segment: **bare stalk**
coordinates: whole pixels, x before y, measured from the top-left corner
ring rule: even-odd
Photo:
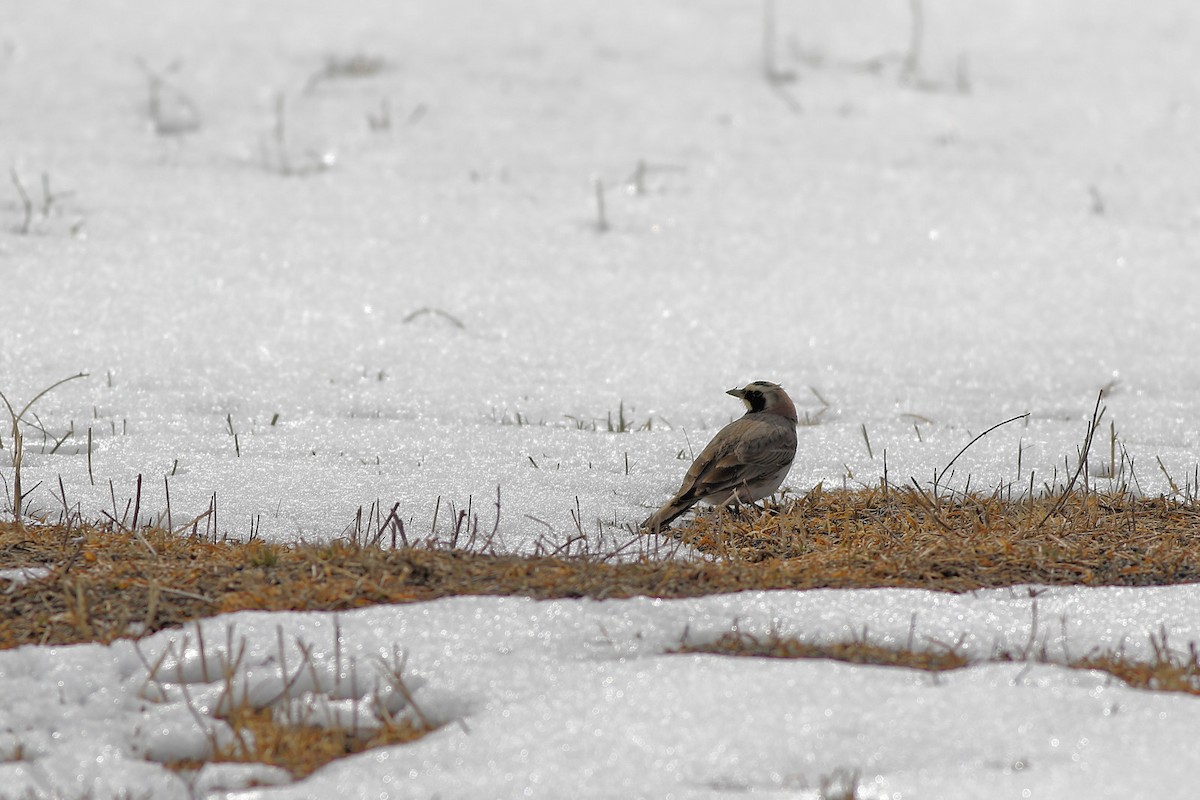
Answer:
[[[14,186],[20,197],[23,210],[23,219],[21,224],[18,228],[18,232],[24,235],[29,233],[31,229],[33,218],[33,203],[15,167],[10,167],[10,173],[11,179]]]
[[[14,470],[13,516],[17,526],[21,525],[23,499],[22,484],[23,438],[21,427],[25,416],[38,401],[51,391],[64,383],[79,378],[87,377],[86,373],[81,372],[57,381],[41,390],[18,411],[4,394],[0,391],[0,399],[4,404],[10,417],[13,448],[11,463]],[[16,175],[14,170],[14,180]]]
[[[1019,415],[994,425],[990,427],[972,439],[959,451],[943,469],[940,473],[935,473],[933,490],[936,498],[938,486],[941,480],[947,473],[956,461],[972,446],[978,441],[997,429],[1018,420],[1028,419],[1029,411],[1024,414]],[[1018,472],[1020,469],[1020,453],[1018,459]]]
[[[1085,440],[1079,456],[1079,463],[1075,471],[1064,488],[1061,496],[1055,504],[1040,521],[1038,526],[1044,525],[1049,518],[1060,511],[1067,501],[1073,488],[1086,465],[1089,452],[1100,420],[1104,413],[1105,409],[1101,408],[1101,402],[1104,395],[1103,388],[1098,394],[1093,414],[1089,422]]]

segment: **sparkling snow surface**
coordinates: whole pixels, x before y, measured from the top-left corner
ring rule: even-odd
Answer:
[[[221,666],[240,657],[236,692],[259,700],[290,692],[322,718],[322,703],[365,708],[380,695],[379,666],[403,649],[405,682],[425,717],[445,727],[416,743],[375,750],[334,763],[297,784],[236,793],[236,797],[730,797],[753,791],[788,797],[815,797],[822,779],[856,771],[862,797],[1135,797],[1192,783],[1197,765],[1191,736],[1200,722],[1200,703],[1189,697],[1128,689],[1110,676],[1045,664],[983,664],[936,676],[912,670],[809,661],[670,654],[683,642],[705,643],[734,628],[757,637],[776,632],[820,643],[863,635],[875,643],[936,649],[955,646],[980,661],[997,650],[1044,653],[1047,659],[1121,648],[1131,657],[1150,657],[1149,631],[1168,630],[1173,642],[1200,641],[1200,599],[1192,588],[1049,589],[1033,599],[1025,587],[957,596],[913,590],[758,592],[681,601],[536,601],[508,598],[458,598],[416,605],[373,608],[341,615],[241,613],[143,640],[140,657],[129,642],[0,652],[3,796],[116,795],[124,788],[158,797],[188,797],[188,782],[154,765],[155,761],[201,756],[229,733],[209,716],[226,689]],[[278,776],[220,768],[195,776],[196,788],[274,783]],[[144,662],[157,666],[156,679],[147,680]],[[279,662],[293,678],[285,690]],[[295,642],[312,653],[304,661]]]
[[[775,70],[797,77],[772,89],[763,78],[763,4],[696,2],[207,2],[7,3],[0,16],[0,154],[32,199],[30,231],[13,181],[0,190],[0,389],[18,408],[55,380],[86,371],[33,406],[46,435],[27,433],[23,480],[32,512],[122,516],[142,475],[141,522],[170,517],[177,526],[217,502],[219,530],[286,541],[341,536],[360,507],[396,504],[409,530],[449,532],[449,509],[475,508],[489,530],[500,490],[499,544],[518,551],[583,529],[614,542],[676,487],[692,451],[741,409],[723,390],[759,377],[783,383],[809,418],[788,487],[876,484],[882,474],[925,481],[988,425],[1028,412],[975,445],[955,463],[955,487],[1043,486],[1073,467],[1098,390],[1109,387],[1103,428],[1088,468],[1103,489],[1113,451],[1134,461],[1117,477],[1150,494],[1194,484],[1200,452],[1200,342],[1199,9],[1186,2],[926,2],[919,79],[900,86],[909,2],[775,0]],[[451,723],[423,741],[340,762],[291,787],[253,791],[291,796],[638,797],[814,796],[824,776],[857,771],[863,797],[1170,797],[1195,782],[1196,700],[1128,690],[1105,677],[1048,666],[979,666],[942,676],[831,664],[663,655],[683,637],[776,627],[816,639],[868,635],[906,642],[915,612],[919,642],[1020,645],[1030,635],[1027,591],[953,597],[917,592],[770,593],[668,603],[460,600],[342,615],[346,653],[408,652],[419,704]],[[153,682],[130,644],[0,652],[0,796],[183,797],[280,780],[272,770],[219,766],[196,775],[192,789],[155,761],[198,752],[228,734],[197,710],[216,689],[184,668]],[[1142,648],[1163,629],[1177,648],[1200,639],[1193,588],[1053,591],[1038,598],[1042,637],[1077,654],[1095,646]],[[207,642],[247,639],[246,685],[270,693],[279,632],[328,650],[332,617],[246,614],[204,623]],[[308,700],[340,718],[361,713],[360,693],[327,676]],[[162,76],[158,121],[181,135],[157,135],[148,113],[150,74]],[[8,426],[0,426],[6,508],[13,492]],[[602,182],[609,231],[596,230],[595,180]],[[141,646],[151,665],[171,637],[162,633]],[[635,431],[607,432],[622,412]]]

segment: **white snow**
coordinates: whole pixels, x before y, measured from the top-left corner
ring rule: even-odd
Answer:
[[[43,579],[52,573],[49,568],[26,567],[21,568],[5,569],[0,569],[0,580],[7,581],[10,587],[22,585],[31,581]]]
[[[179,3],[46,0],[6,6],[0,31],[0,155],[32,199],[29,223],[12,180],[0,189],[0,390],[18,409],[54,381],[85,370],[31,407],[46,436],[27,428],[23,482],[33,514],[71,513],[183,524],[217,503],[218,530],[285,541],[340,536],[361,507],[395,505],[410,531],[449,533],[456,511],[471,507],[489,531],[500,492],[499,544],[518,551],[583,530],[614,542],[676,487],[691,451],[740,410],[723,390],[759,377],[781,382],[817,424],[805,427],[788,486],[876,484],[882,474],[926,481],[988,425],[1029,412],[976,444],[955,463],[954,486],[1043,485],[1073,467],[1098,390],[1110,387],[1090,473],[1103,489],[1124,451],[1135,465],[1117,477],[1150,494],[1196,488],[1200,419],[1197,129],[1200,118],[1196,6],[1183,2],[925,2],[919,86],[898,81],[898,58],[866,71],[867,59],[905,52],[910,4],[905,0],[775,0],[775,68],[798,79],[771,89],[763,78],[763,5],[724,1],[580,4],[546,1]],[[777,627],[811,637],[907,637],[914,612],[923,641],[964,642],[978,655],[1028,638],[1031,600],[1019,590],[954,597],[917,592],[769,593],[663,603],[460,600],[342,615],[344,646],[366,671],[394,646],[408,655],[419,705],[450,723],[426,740],[350,759],[267,795],[724,797],[751,792],[811,798],[824,776],[857,771],[867,797],[1116,797],[1185,794],[1200,763],[1184,746],[1196,724],[1194,698],[1132,691],[1105,677],[1050,666],[982,665],[941,676],[832,664],[664,655],[682,636]],[[227,733],[203,709],[221,698],[196,653],[156,684],[129,643],[107,647],[25,648],[0,654],[0,795],[188,797],[189,787],[153,760],[200,752]],[[1175,648],[1197,641],[1194,588],[1049,591],[1037,599],[1047,646],[1071,648],[1143,647],[1165,627]],[[206,641],[223,642],[229,626],[248,643],[237,686],[279,694],[278,634],[327,648],[332,618],[278,613],[206,621]],[[297,704],[344,719],[361,719],[363,695],[316,669]],[[274,779],[232,770],[197,776],[195,792],[222,791]],[[11,434],[1,426],[4,508],[12,504]],[[604,186],[609,231],[596,231],[595,180]],[[142,644],[150,664],[161,654],[176,631]],[[606,432],[621,409],[640,431]],[[157,128],[150,114],[150,74],[159,76]],[[631,188],[638,162],[647,164],[643,194]],[[368,74],[335,74],[358,55]]]
[[[323,768],[305,781],[238,792],[237,797],[421,796],[460,797],[724,797],[755,790],[812,798],[823,778],[857,772],[863,797],[1019,796],[1023,788],[1048,796],[1130,797],[1149,787],[1189,786],[1196,768],[1189,733],[1200,721],[1200,705],[1191,697],[1129,689],[1107,675],[1039,662],[991,664],[994,652],[1032,652],[1052,661],[1097,650],[1148,659],[1153,649],[1147,631],[1175,643],[1200,640],[1200,600],[1192,587],[1033,590],[1021,587],[956,596],[915,590],[754,592],[689,600],[542,601],[508,598],[459,598],[398,607],[376,607],[340,615],[239,613],[142,639],[140,657],[129,642],[56,648],[26,647],[0,654],[7,750],[21,747],[21,757],[0,765],[0,784],[17,797],[25,790],[66,793],[74,787],[104,795],[122,785],[163,797],[188,797],[188,783],[152,762],[204,755],[211,733],[225,732],[211,715],[229,688],[220,665],[235,663],[256,705],[287,696],[353,699],[361,709],[388,695],[387,668],[402,659],[404,680],[423,716],[444,727],[415,743],[369,751]],[[937,649],[957,646],[978,665],[942,674],[840,663],[672,654],[682,643],[708,642],[733,629],[761,638],[774,633],[820,643],[864,635],[874,643]],[[206,677],[196,665],[201,640],[215,668]],[[207,772],[193,786],[218,786]],[[148,680],[142,659],[157,668]],[[390,713],[409,714],[398,701]]]

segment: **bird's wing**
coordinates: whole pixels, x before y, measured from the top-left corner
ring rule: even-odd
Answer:
[[[743,417],[729,424],[718,433],[692,465],[674,502],[693,501],[719,493],[732,492],[742,485],[755,482],[778,471],[794,459],[796,444],[796,434],[793,426],[753,417]]]

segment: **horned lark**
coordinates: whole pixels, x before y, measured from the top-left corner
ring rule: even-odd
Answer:
[[[774,493],[787,474],[794,460],[797,444],[797,414],[793,402],[779,385],[765,381],[755,381],[740,389],[729,389],[728,393],[743,400],[747,409],[745,415],[727,425],[717,433],[690,467],[679,490],[672,499],[645,521],[641,527],[653,532],[667,526],[699,501],[718,506],[753,502]]]

